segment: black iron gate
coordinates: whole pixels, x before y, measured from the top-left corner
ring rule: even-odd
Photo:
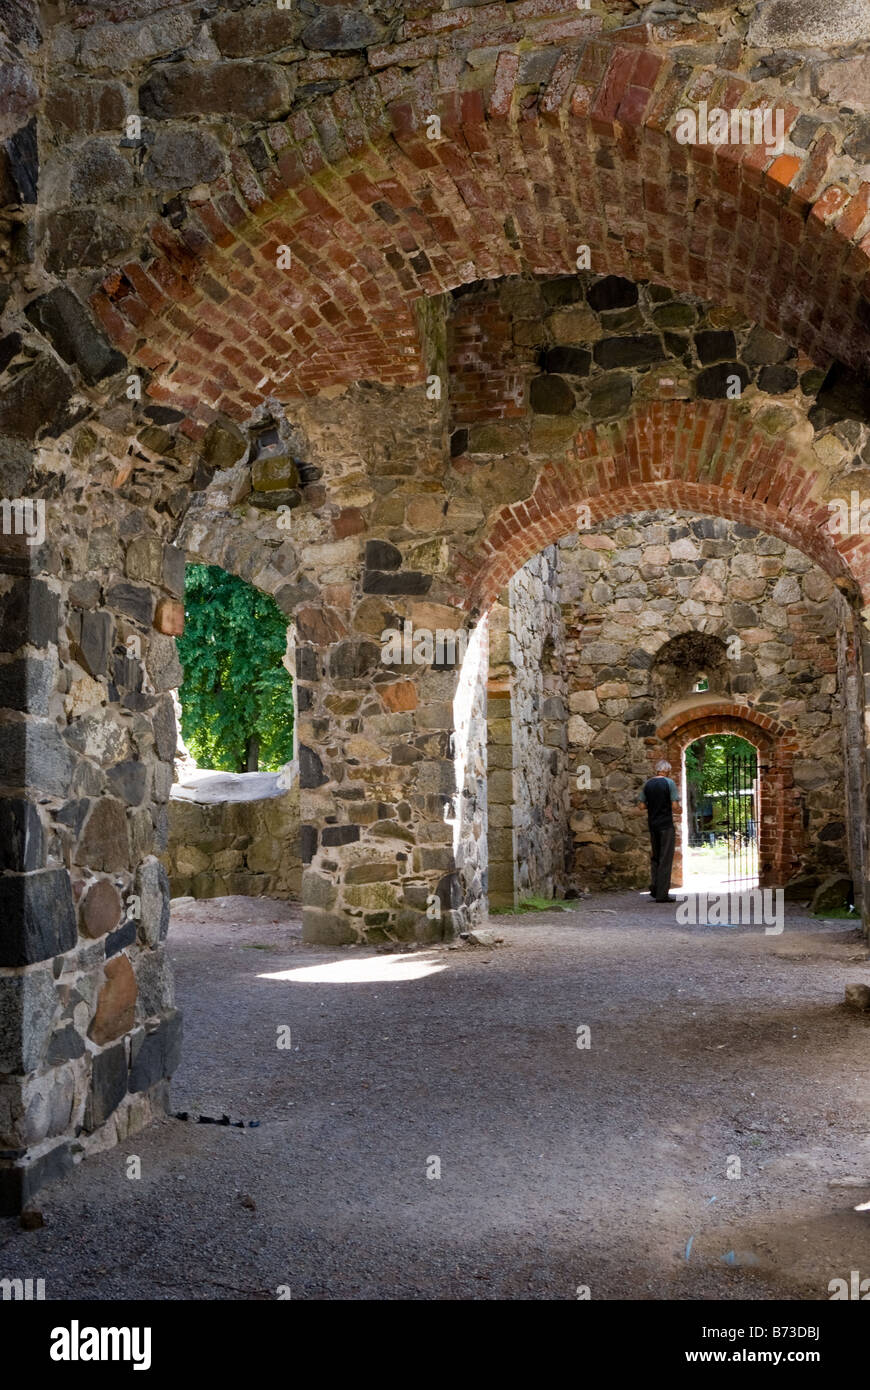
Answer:
[[[724,824],[728,857],[726,884],[739,890],[755,886],[758,881],[758,794],[757,761],[755,756],[746,754],[726,754],[726,784],[724,796]]]

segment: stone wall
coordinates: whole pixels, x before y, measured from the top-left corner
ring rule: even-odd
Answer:
[[[856,910],[861,910],[866,891],[864,880],[865,847],[862,832],[864,813],[864,784],[863,727],[864,713],[860,642],[855,616],[849,609],[837,634],[838,678],[843,710],[842,751],[845,774],[845,817]]]
[[[488,740],[490,815],[490,902],[503,906],[525,896],[561,897],[567,885],[569,835],[567,823],[568,787],[565,753],[567,746],[567,705],[564,677],[564,639],[560,599],[559,550],[552,546],[528,562],[513,579],[499,606],[499,642],[491,650]]]
[[[657,729],[673,711],[688,703],[707,704],[717,698],[746,705],[788,730],[804,834],[794,849],[791,877],[847,870],[849,860],[843,754],[844,714],[837,667],[837,632],[845,604],[831,580],[798,551],[745,525],[672,513],[625,521],[610,531],[581,532],[560,544],[569,696],[568,746],[572,769],[590,767],[591,790],[571,790],[576,884],[587,887],[644,886],[648,860],[644,815],[632,804],[656,757],[668,752],[657,739]],[[709,680],[709,693],[692,695],[701,674]]]
[[[444,813],[453,829],[452,852],[442,853],[437,866],[446,872],[429,906],[439,930],[470,928],[484,920],[487,910],[489,844],[487,750],[489,623],[484,618],[471,635],[460,673],[453,705],[454,730],[451,739],[453,748],[455,791]]]
[[[301,863],[299,855],[300,818],[298,781],[288,791],[278,785],[278,774],[199,774],[172,789],[169,804],[169,840],[164,860],[173,897],[211,898],[231,894],[299,900],[301,893]]]

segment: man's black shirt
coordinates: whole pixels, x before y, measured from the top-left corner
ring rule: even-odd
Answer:
[[[661,776],[650,778],[644,785],[642,795],[647,807],[648,821],[650,826],[673,825],[672,803],[679,800],[676,785],[672,779]]]

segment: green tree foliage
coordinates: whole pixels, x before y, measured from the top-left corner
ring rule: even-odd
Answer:
[[[749,742],[736,735],[721,735],[698,739],[686,749],[685,760],[689,825],[693,826],[696,818],[705,804],[712,807],[712,820],[706,823],[706,828],[718,831],[730,816],[730,823],[745,826],[752,812],[752,801],[744,796],[724,796],[728,790],[727,759],[737,757],[749,759],[748,770],[752,778],[757,771],[756,750]]]
[[[737,735],[720,735],[697,740],[686,749],[685,760],[687,782],[694,788],[696,799],[708,797],[712,794],[724,792],[727,788],[726,758],[737,756],[750,759],[751,768],[755,766],[756,750],[750,743]]]
[[[177,646],[185,675],[181,692],[183,737],[199,765],[225,771],[276,770],[293,756],[293,702],[291,677],[282,663],[286,645],[287,621],[271,597],[215,566],[191,565],[187,568],[185,590],[185,631]]]

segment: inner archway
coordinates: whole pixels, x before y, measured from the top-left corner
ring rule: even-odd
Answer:
[[[499,910],[520,901],[645,886],[648,856],[645,826],[630,808],[657,761],[667,756],[680,783],[687,749],[700,738],[741,756],[740,764],[721,770],[722,785],[714,787],[722,812],[710,818],[720,847],[704,877],[811,893],[831,874],[861,876],[861,862],[841,809],[854,796],[848,779],[861,747],[848,713],[850,608],[834,581],[798,549],[742,523],[662,509],[626,515],[563,538],[523,565],[489,612],[488,812],[490,901]],[[673,884],[683,883],[682,849],[688,842],[688,798],[683,794],[687,813],[679,840]],[[842,633],[842,662],[831,656],[838,633]]]
[[[800,869],[803,832],[800,789],[795,786],[793,770],[796,740],[780,723],[744,705],[722,699],[691,706],[673,715],[658,728],[657,736],[668,748],[668,758],[674,768],[684,769],[686,750],[701,739],[731,735],[757,750],[757,778],[765,789],[764,801],[759,801],[757,824],[758,862],[758,883],[761,887],[784,888]],[[672,880],[675,885],[690,886],[685,883],[685,852],[687,841],[687,822],[684,799],[684,811],[678,831]]]
[[[758,828],[763,795],[755,745],[732,733],[718,736],[702,736],[685,747],[681,771],[682,793],[682,834],[683,852],[682,887],[689,892],[725,891],[740,892],[758,886]]]

